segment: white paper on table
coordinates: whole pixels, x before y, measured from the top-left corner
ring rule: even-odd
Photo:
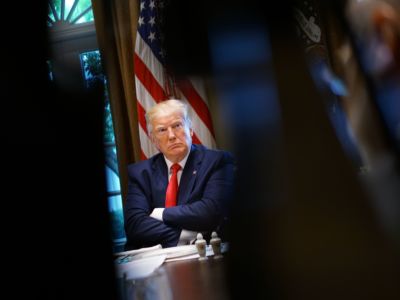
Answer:
[[[159,267],[160,267],[165,260],[168,255],[160,255],[154,256],[138,259],[133,260],[127,263],[115,264],[116,272],[116,278],[122,278],[126,273],[126,279],[132,280],[146,277],[150,275]]]
[[[196,259],[200,257],[199,254],[191,254],[193,255],[181,256],[182,257],[168,258],[166,259],[165,262],[169,262],[176,261],[192,259]]]
[[[188,256],[190,255],[197,254],[197,249],[195,245],[183,245],[181,246],[171,247],[159,249],[151,250],[153,251],[148,251],[141,253],[139,253],[131,257],[131,260],[141,259],[143,258],[161,255],[165,255],[168,259],[172,258]]]
[[[154,246],[148,247],[146,247],[138,249],[126,251],[122,252],[114,253],[114,256],[118,257],[130,255],[134,255],[140,253],[141,253],[158,249],[162,249],[162,246],[159,244]]]

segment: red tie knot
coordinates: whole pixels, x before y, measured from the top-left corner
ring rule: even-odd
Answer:
[[[177,173],[181,168],[181,167],[178,163],[174,163],[171,167],[172,173]]]

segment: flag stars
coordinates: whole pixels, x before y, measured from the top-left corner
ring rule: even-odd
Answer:
[[[156,8],[155,7],[155,2],[153,0],[151,1],[150,2],[149,7],[152,9]]]
[[[149,22],[151,25],[152,26],[156,25],[155,24],[155,17],[151,17],[149,21]]]
[[[140,3],[140,11],[143,11],[141,10],[145,9],[145,2],[144,1]]]
[[[144,18],[143,17],[139,17],[138,21],[139,27],[142,25],[144,25]]]
[[[148,39],[152,42],[156,39],[155,34],[154,32],[150,32],[149,37],[148,35]]]

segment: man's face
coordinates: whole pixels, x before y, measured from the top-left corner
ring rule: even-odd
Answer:
[[[177,112],[166,116],[157,117],[152,120],[152,131],[151,138],[157,149],[165,155],[167,159],[173,162],[178,162],[182,160],[188,152],[192,143],[193,131],[185,122],[181,113]]]

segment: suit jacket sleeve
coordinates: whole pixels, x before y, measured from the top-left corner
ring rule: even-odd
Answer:
[[[125,229],[128,241],[127,248],[137,248],[151,246],[158,244],[160,244],[164,247],[176,246],[178,241],[181,230],[167,225],[164,223],[149,216],[153,208],[150,201],[151,197],[150,176],[148,170],[134,166],[128,169],[129,176],[127,202],[124,209],[125,217]]]
[[[229,203],[233,195],[235,172],[235,165],[233,157],[228,152],[221,152],[218,156],[211,159],[203,161],[202,166],[202,178],[198,178],[195,189],[200,190],[196,192],[199,196],[185,204],[164,209],[163,218],[165,224],[184,229],[195,231],[209,231],[214,230],[226,219],[229,208]]]

